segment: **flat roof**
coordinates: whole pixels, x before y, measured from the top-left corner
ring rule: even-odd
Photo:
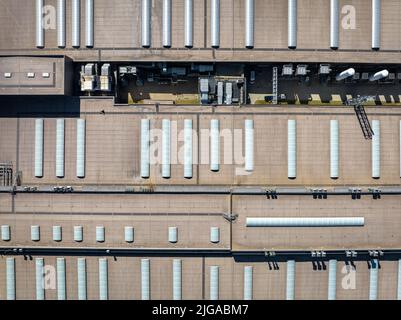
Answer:
[[[162,49],[162,0],[155,0],[152,9],[152,44],[150,49],[141,49],[141,1],[121,0],[115,3],[105,0],[99,0],[95,2],[94,40],[94,49],[85,49],[85,3],[81,0],[81,49],[71,49],[71,6],[66,7],[66,33],[67,45],[65,49],[57,49],[57,33],[55,29],[45,30],[45,49],[35,49],[35,1],[27,3],[23,0],[3,0],[3,9],[0,18],[0,55],[9,54],[43,55],[66,54],[76,61],[235,61],[259,62],[263,61],[280,62],[290,61],[294,62],[399,63],[401,55],[401,41],[399,34],[401,23],[397,14],[401,9],[401,3],[397,0],[382,1],[381,50],[377,52],[371,50],[371,6],[366,4],[366,0],[352,0],[340,5],[352,5],[356,11],[356,29],[345,29],[340,26],[339,37],[340,45],[337,51],[330,50],[330,2],[318,0],[298,0],[298,45],[296,50],[287,50],[287,1],[279,0],[255,0],[255,46],[253,50],[245,49],[245,15],[244,2],[237,0],[222,0],[220,28],[221,32],[221,47],[216,50],[210,48],[210,1],[194,1],[194,49],[184,49],[184,0],[173,0],[172,15],[172,49]],[[49,0],[46,5],[56,5],[56,0]]]

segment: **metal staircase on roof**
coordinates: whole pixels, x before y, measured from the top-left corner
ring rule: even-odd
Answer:
[[[346,101],[346,105],[355,107],[354,108],[354,110],[359,122],[361,128],[364,135],[365,139],[370,140],[374,134],[364,108],[363,103],[367,101],[375,98],[375,96],[358,96],[355,98],[353,98]]]

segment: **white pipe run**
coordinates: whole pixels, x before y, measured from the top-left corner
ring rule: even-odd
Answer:
[[[328,300],[336,300],[336,286],[337,276],[336,278],[337,272],[337,260],[329,260],[329,268],[328,287]]]
[[[81,34],[80,27],[80,0],[72,0],[72,28],[72,47],[77,48],[81,47],[80,46],[80,32]]]
[[[211,33],[211,47],[214,48],[219,48],[220,44],[220,0],[211,0],[211,19],[210,23]]]
[[[297,0],[288,0],[288,48],[293,49],[297,48]]]
[[[56,130],[56,175],[59,179],[64,177],[64,164],[65,140],[65,120],[63,119],[57,119]]]
[[[389,76],[389,71],[387,70],[383,70],[381,71],[380,71],[376,73],[369,78],[369,81],[373,82],[376,81],[386,78]]]
[[[255,16],[254,12],[255,8],[255,4],[254,0],[245,0],[245,44],[246,48],[251,49],[254,47],[254,22]]]
[[[77,142],[76,163],[76,174],[78,178],[84,178],[85,176],[85,159],[86,137],[86,121],[83,119],[77,119]]]
[[[381,154],[380,145],[380,121],[378,120],[372,120],[372,128],[373,132],[372,141],[372,155],[371,153],[372,161],[372,178],[376,179],[380,178],[380,165],[381,159],[380,152]]]
[[[173,259],[173,300],[181,300],[182,298],[182,263],[181,259]]]
[[[86,19],[86,47],[91,48],[94,46],[94,0],[86,0],[86,9],[85,13]]]
[[[167,48],[171,48],[172,38],[171,34],[172,22],[172,5],[171,0],[163,0],[163,11],[162,22],[163,30],[162,28],[163,47]]]
[[[190,179],[193,175],[193,144],[192,119],[185,119],[184,122],[184,178]]]
[[[190,48],[194,47],[193,46],[193,0],[185,0],[185,47]]]
[[[330,177],[333,179],[337,179],[339,176],[339,124],[338,120],[331,120],[330,123]]]
[[[252,300],[253,298],[253,267],[251,266],[245,266],[244,269],[244,300]]]
[[[288,260],[287,263],[287,268],[286,287],[286,300],[294,300],[295,296],[295,261],[293,260]]]
[[[84,258],[78,258],[77,261],[77,278],[78,296],[78,300],[86,300],[87,298],[87,287],[86,266],[86,259]]]
[[[108,300],[108,263],[107,258],[100,258],[99,261],[99,300]]]
[[[57,0],[57,39],[58,47],[61,48],[65,48],[66,44],[66,7],[65,0]]]
[[[42,119],[36,119],[35,124],[35,177],[39,178],[43,177],[43,154],[44,132],[44,120]]]
[[[141,170],[140,168],[142,178],[149,178],[150,174],[150,120],[148,119],[141,119]]]
[[[171,176],[171,121],[168,119],[163,119],[162,124],[162,177],[166,179],[170,178]]]
[[[378,264],[378,259],[373,259],[371,262],[370,272],[369,287],[369,300],[377,300],[378,292],[378,273],[379,269]]]
[[[142,12],[141,25],[142,47],[147,48],[151,47],[151,0],[142,0]]]
[[[9,258],[6,258],[6,296],[7,300],[15,300],[16,298],[16,290],[15,285],[16,287],[15,272],[15,258],[11,257],[7,257]]]
[[[211,151],[210,160],[210,170],[213,171],[219,171],[220,167],[220,137],[219,124],[219,120],[215,119],[212,119],[210,123],[210,140],[211,142],[210,147]]]
[[[336,81],[341,81],[347,79],[345,78],[353,77],[355,74],[355,70],[354,68],[350,68],[348,69],[343,71],[336,76]]]
[[[219,266],[210,266],[210,300],[218,300],[219,298]]]
[[[297,136],[296,131],[297,129],[296,124],[296,120],[288,120],[288,135],[287,139],[288,149],[287,155],[288,159],[287,158],[288,164],[288,178],[290,179],[294,179],[296,178],[297,170]]]
[[[339,45],[339,0],[330,0],[330,48],[333,49],[338,49]]]
[[[281,217],[265,217],[263,218],[246,218],[246,226],[249,227],[360,227],[364,226],[364,217],[287,217],[289,218]]]
[[[141,299],[144,300],[150,300],[150,263],[149,259],[141,259]]]
[[[43,0],[36,0],[36,47],[39,48],[44,48],[45,44],[44,43],[44,37],[43,18]]]
[[[374,50],[378,50],[380,49],[381,41],[381,0],[372,0],[372,49]]]
[[[56,260],[57,274],[57,299],[60,300],[66,300],[66,269],[65,258],[57,258]]]

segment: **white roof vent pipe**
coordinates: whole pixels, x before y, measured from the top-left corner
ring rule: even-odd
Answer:
[[[354,68],[350,68],[348,69],[343,71],[336,76],[336,81],[341,81],[346,79],[355,75],[355,70]]]

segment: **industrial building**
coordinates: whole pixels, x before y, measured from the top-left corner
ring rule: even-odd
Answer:
[[[400,1],[394,0],[122,0],[115,2],[102,0],[2,0],[0,18],[0,300],[146,300],[161,299],[184,300],[273,300],[401,300],[401,74]]]

